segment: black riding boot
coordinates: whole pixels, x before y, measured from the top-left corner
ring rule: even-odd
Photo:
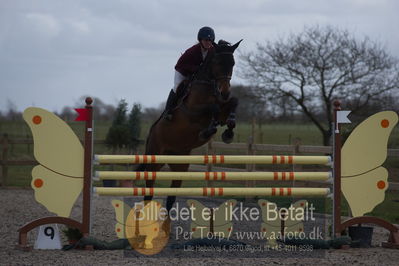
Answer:
[[[166,104],[164,113],[163,114],[163,118],[168,120],[172,120],[172,113],[174,108],[176,107],[178,98],[176,93],[172,90],[171,90],[168,97]]]

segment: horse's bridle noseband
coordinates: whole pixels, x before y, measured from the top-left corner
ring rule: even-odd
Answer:
[[[232,77],[231,75],[224,75],[216,77],[215,78],[216,81],[223,80],[230,81]],[[219,52],[221,53],[216,53],[215,56],[220,55],[233,55],[233,53],[231,52]]]
[[[215,78],[216,81],[223,80],[225,80],[230,81],[232,77],[231,75],[222,75],[224,76],[219,76]]]

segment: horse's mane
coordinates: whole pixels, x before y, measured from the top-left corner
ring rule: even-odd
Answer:
[[[226,41],[221,39],[221,40],[218,41],[218,46],[231,46],[231,43],[230,43]]]

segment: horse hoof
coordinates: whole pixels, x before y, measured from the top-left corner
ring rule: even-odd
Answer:
[[[236,127],[236,123],[234,119],[230,119],[226,121],[226,124],[229,129],[232,129]]]
[[[222,135],[222,139],[224,143],[228,144],[232,143],[234,136],[234,132],[231,130],[227,129],[227,131],[226,129]]]

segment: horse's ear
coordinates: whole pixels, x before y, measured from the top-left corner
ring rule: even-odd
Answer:
[[[235,51],[235,50],[243,40],[242,38],[241,40],[232,46],[233,52]]]

